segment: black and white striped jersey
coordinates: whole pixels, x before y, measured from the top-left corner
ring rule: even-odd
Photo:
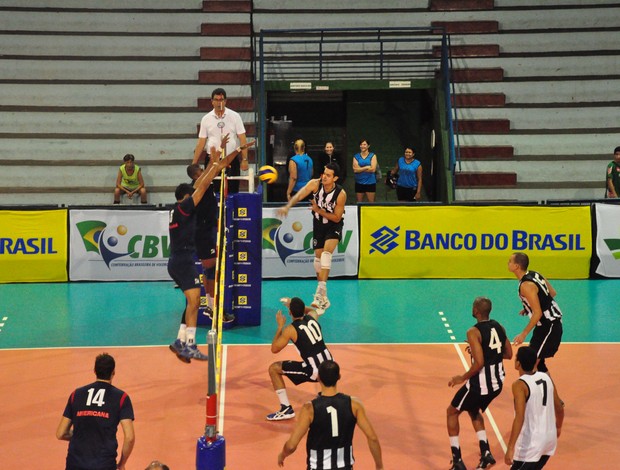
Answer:
[[[528,281],[535,283],[538,289],[538,298],[543,314],[538,325],[547,324],[562,318],[562,313],[558,305],[552,296],[550,295],[549,288],[544,277],[536,271],[528,271],[521,279],[519,283],[519,292],[522,283]],[[518,293],[525,310],[530,317],[532,313],[532,309],[525,297]]]
[[[354,463],[352,444],[356,420],[352,410],[351,397],[341,393],[327,397],[320,395],[312,401],[314,417],[309,429],[306,447],[307,451],[307,470],[344,469],[350,469]]]
[[[505,377],[505,370],[503,366],[503,359],[504,347],[507,337],[504,329],[496,320],[489,320],[477,323],[474,327],[480,331],[482,339],[482,346],[484,361],[484,367],[474,376],[470,378],[467,384],[467,388],[478,393],[483,396],[490,394],[502,388]]]
[[[327,192],[322,183],[319,183],[319,189],[312,196],[319,208],[324,210],[329,213],[334,213],[338,197],[343,188],[339,185],[334,185],[334,187],[331,191]],[[316,221],[324,224],[331,223],[327,218],[319,216],[317,213],[313,212],[313,216]]]
[[[294,343],[303,361],[312,367],[315,372],[311,378],[315,379],[318,372],[318,367],[324,360],[332,360],[333,358],[323,340],[321,327],[317,321],[310,315],[306,315],[301,319],[296,319],[291,323],[297,332],[297,339]]]

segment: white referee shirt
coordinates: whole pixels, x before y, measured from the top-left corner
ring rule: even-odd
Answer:
[[[221,138],[228,133],[230,137],[226,147],[226,154],[228,155],[240,145],[238,135],[246,133],[245,127],[239,114],[229,108],[225,108],[222,118],[217,117],[214,110],[203,116],[200,125],[199,138],[207,138],[205,149],[209,154],[211,147],[220,148]]]
[[[519,379],[525,382],[529,389],[529,396],[526,403],[524,424],[515,445],[514,460],[525,462],[538,462],[543,455],[554,455],[557,444],[557,435],[554,405],[554,386],[549,376],[541,372],[536,372],[532,375],[526,374],[522,375]]]

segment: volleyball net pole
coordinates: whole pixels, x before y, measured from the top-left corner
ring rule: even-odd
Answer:
[[[216,260],[214,286],[213,315],[210,329],[207,334],[208,354],[208,381],[206,405],[206,421],[204,433],[198,440],[196,452],[196,470],[225,470],[225,439],[218,431],[218,398],[221,388],[222,354],[222,339],[224,312],[224,302],[226,283],[227,230],[226,207],[226,201],[228,194],[228,179],[248,180],[248,192],[253,194],[255,187],[255,172],[250,166],[247,175],[241,176],[227,176],[224,168],[218,178],[221,182],[219,195],[218,228],[216,242]]]
[[[225,438],[217,432],[217,419],[218,395],[220,386],[221,368],[221,351],[224,309],[225,270],[226,264],[226,216],[225,203],[228,190],[227,179],[224,168],[221,173],[217,240],[216,241],[216,260],[213,311],[211,327],[207,334],[208,352],[208,381],[206,405],[206,421],[204,434],[198,439],[196,453],[196,470],[225,470]]]

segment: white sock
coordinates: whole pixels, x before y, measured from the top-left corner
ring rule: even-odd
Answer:
[[[476,435],[479,441],[482,441],[487,442],[487,437],[485,429],[480,431],[476,432]]]
[[[459,440],[459,436],[450,436],[449,438],[451,447],[460,448]]]
[[[187,327],[186,330],[186,344],[191,345],[195,344],[196,327]]]
[[[186,333],[187,325],[185,324],[180,324],[179,331],[178,329],[177,339],[184,343],[186,342]]]
[[[327,290],[326,289],[326,281],[318,281],[317,292],[318,293],[322,295],[326,295]]]
[[[208,294],[206,294],[207,304],[210,308],[213,308],[213,298]]]
[[[281,405],[286,406],[290,406],[290,402],[289,402],[286,389],[278,389],[280,390],[276,390],[276,393],[281,404]]]

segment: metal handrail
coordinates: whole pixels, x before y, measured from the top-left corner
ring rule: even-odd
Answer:
[[[259,55],[255,61],[254,74],[259,86],[259,133],[260,145],[259,160],[266,157],[266,122],[265,81],[310,82],[336,80],[397,80],[437,78],[439,72],[445,97],[445,112],[448,134],[449,168],[453,177],[460,153],[455,148],[456,109],[452,102],[454,87],[450,79],[451,60],[450,55],[450,38],[443,27],[392,27],[388,28],[325,28],[261,30],[255,38],[255,49]]]

